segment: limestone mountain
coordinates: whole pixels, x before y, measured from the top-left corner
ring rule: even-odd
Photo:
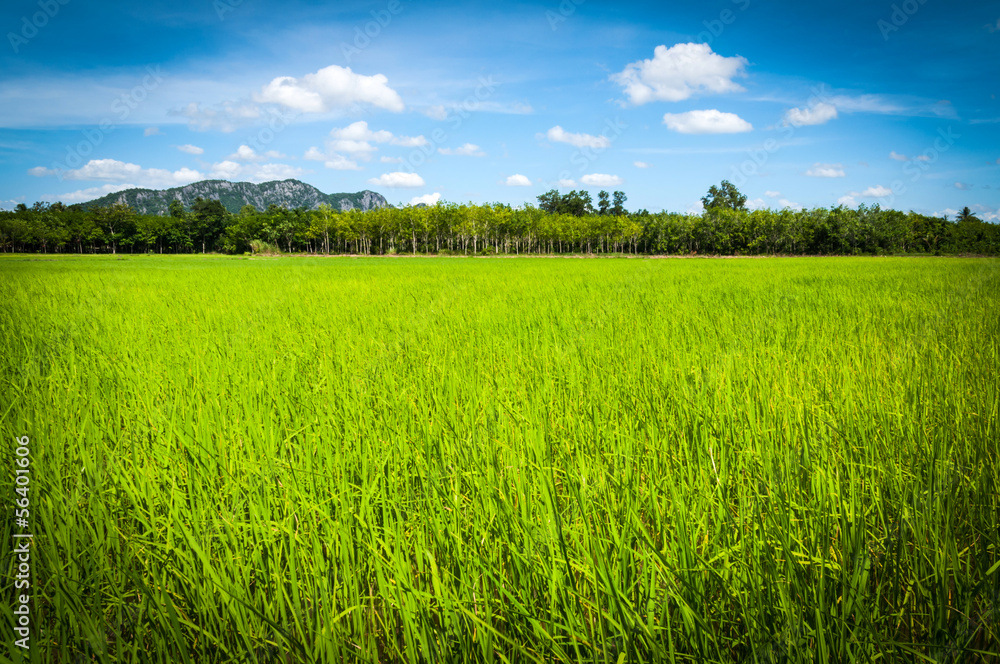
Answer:
[[[364,211],[388,206],[387,200],[380,194],[367,190],[355,193],[325,194],[315,187],[294,179],[258,183],[232,182],[222,180],[207,180],[164,190],[136,188],[116,192],[82,204],[85,209],[125,202],[142,215],[166,215],[171,201],[177,199],[189,210],[197,198],[219,200],[228,211],[236,213],[246,205],[251,205],[262,211],[273,204],[280,207],[314,209],[325,203],[338,210],[360,209]]]

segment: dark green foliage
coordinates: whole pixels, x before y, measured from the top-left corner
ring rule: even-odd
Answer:
[[[981,221],[972,214],[955,221],[872,206],[820,208],[809,210],[736,210],[726,206],[710,206],[702,215],[640,212],[620,214],[626,196],[617,191],[605,214],[595,214],[587,192],[571,192],[565,196],[553,191],[538,197],[543,206],[471,205],[444,204],[433,206],[341,211],[328,205],[316,210],[269,205],[263,212],[249,203],[233,214],[217,199],[197,199],[189,212],[173,203],[171,216],[142,215],[121,204],[85,210],[82,206],[45,205],[19,206],[15,212],[0,212],[0,250],[10,252],[134,253],[249,252],[252,240],[261,240],[288,252],[382,254],[390,252],[478,254],[487,245],[496,253],[596,253],[746,255],[882,255],[903,253],[1000,255],[1000,225]],[[599,197],[598,213],[607,200]]]
[[[727,180],[723,180],[719,187],[711,186],[707,195],[701,199],[703,204],[706,209],[719,208],[724,208],[734,210],[745,210],[746,195],[742,194],[735,186]]]

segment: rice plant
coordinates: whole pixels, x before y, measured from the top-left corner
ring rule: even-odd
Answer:
[[[569,259],[85,257],[43,261],[8,255],[0,259],[0,428],[7,451],[15,435],[32,438],[33,628],[31,653],[9,648],[14,661],[93,662],[752,662],[883,661],[990,662],[1000,661],[1000,478],[998,474],[1000,339],[1000,261],[993,259],[762,259],[728,260]],[[13,504],[8,500],[2,585],[13,597]],[[0,491],[14,496],[12,452]],[[14,624],[9,600],[2,620]]]

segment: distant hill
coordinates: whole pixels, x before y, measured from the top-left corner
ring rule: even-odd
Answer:
[[[178,198],[189,210],[197,197],[219,200],[226,209],[237,214],[247,203],[262,211],[273,204],[291,209],[297,208],[314,209],[325,203],[338,210],[360,209],[364,211],[388,206],[387,200],[380,194],[367,190],[356,193],[325,194],[315,187],[294,179],[256,184],[247,182],[231,182],[223,180],[206,180],[179,187],[162,190],[135,188],[113,193],[82,204],[85,209],[125,202],[142,215],[166,215],[171,201]]]

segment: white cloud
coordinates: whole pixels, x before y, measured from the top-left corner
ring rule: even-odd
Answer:
[[[428,108],[424,112],[424,114],[432,119],[442,121],[448,118],[448,112],[444,105],[435,105]]]
[[[394,172],[384,174],[377,178],[368,179],[368,183],[375,186],[382,186],[392,188],[410,188],[421,187],[425,185],[423,178],[416,173],[404,172]]]
[[[713,52],[708,44],[684,43],[668,48],[664,45],[656,46],[652,60],[642,60],[628,64],[622,72],[610,76],[611,80],[621,85],[632,104],[639,105],[654,101],[669,101],[674,102],[684,100],[699,92],[716,93],[739,92],[745,90],[733,81],[734,77],[745,76],[746,59],[742,57],[724,57]]]
[[[829,121],[838,118],[837,107],[830,103],[824,102],[820,102],[808,108],[792,108],[785,113],[784,119],[784,123],[795,127],[824,124]]]
[[[438,152],[443,155],[460,156],[469,156],[480,157],[485,156],[485,154],[478,145],[467,143],[460,147],[452,149],[453,148],[439,148]]]
[[[803,209],[801,205],[783,198],[777,202],[784,208],[788,208],[792,209],[796,211],[800,211]]]
[[[697,110],[676,114],[667,113],[663,117],[663,123],[673,131],[684,134],[724,134],[748,132],[752,130],[752,125],[735,114],[722,112],[713,109],[709,110]]]
[[[189,128],[200,131],[216,130],[228,133],[234,131],[238,128],[259,121],[263,115],[261,108],[255,104],[240,102],[225,102],[219,105],[208,107],[203,107],[195,101],[177,109],[167,111],[168,116],[178,116],[187,118]],[[283,121],[287,122],[287,118],[274,114]]]
[[[420,147],[428,144],[428,140],[424,136],[421,135],[413,137],[402,136],[394,137],[391,142],[394,145],[405,147]]]
[[[335,154],[324,159],[324,166],[329,169],[336,170],[362,170],[360,166],[354,161],[342,155]]]
[[[235,153],[226,157],[227,160],[246,161],[263,161],[265,157],[256,153],[252,148],[246,145],[240,145]]]
[[[839,205],[843,205],[849,207],[853,207],[857,205],[857,198],[884,198],[893,195],[893,191],[881,185],[869,187],[861,192],[853,191],[848,194],[841,197],[837,201]]]
[[[945,209],[934,213],[933,216],[936,217],[943,217],[945,216],[954,217],[958,215],[960,211],[950,208]]]
[[[90,201],[108,194],[128,189],[137,188],[137,185],[123,183],[121,184],[108,184],[97,187],[89,188],[56,195],[52,194],[45,194],[41,199],[49,201],[59,201],[65,204],[72,204]]]
[[[366,121],[357,121],[346,127],[333,129],[330,133],[331,139],[327,141],[327,147],[330,152],[345,152],[365,159],[369,158],[369,154],[379,149],[371,143],[383,144],[388,143],[405,147],[416,147],[426,145],[429,141],[423,136],[410,137],[404,136],[396,136],[386,130],[372,131]]]
[[[304,172],[301,168],[279,163],[268,163],[264,164],[250,163],[241,164],[228,159],[213,165],[209,175],[214,178],[254,182],[261,182],[299,178]]]
[[[317,161],[321,161],[326,160],[327,156],[315,146],[311,146],[306,152],[303,158],[307,160]]]
[[[149,127],[144,130],[144,136],[147,137],[161,134],[159,127]]]
[[[298,79],[290,76],[277,77],[263,87],[260,93],[254,96],[256,101],[262,103],[274,103],[306,113],[319,113],[337,109],[347,109],[359,103],[400,113],[405,107],[400,95],[388,85],[388,78],[381,74],[367,76],[354,73],[350,68],[332,65]]]
[[[415,197],[410,200],[410,205],[424,204],[430,206],[436,205],[441,200],[441,194],[437,192]]]
[[[560,142],[569,144],[579,148],[588,148],[601,149],[610,147],[611,143],[610,139],[604,136],[596,136],[583,133],[574,133],[566,132],[562,127],[557,125],[548,130],[545,135],[548,140],[552,142]]]
[[[62,178],[68,180],[93,180],[114,183],[136,183],[132,186],[156,188],[179,186],[204,179],[203,173],[186,167],[175,171],[154,168],[146,169],[136,164],[128,163],[112,159],[89,160],[82,168],[63,171]],[[54,175],[58,172],[38,167],[29,171],[33,176]]]
[[[593,174],[588,174],[581,177],[581,182],[586,185],[598,187],[608,187],[621,185],[623,182],[622,178],[616,175],[602,174],[597,173]]]
[[[956,189],[963,190],[968,190],[972,188],[972,185],[971,185],[967,183],[959,182],[955,182],[954,185]]]
[[[53,169],[49,169],[45,167],[41,166],[37,166],[30,169],[28,171],[29,174],[36,177],[42,177],[58,175],[60,171]]]
[[[381,163],[403,163],[404,159],[401,157],[395,157],[383,156],[379,159]]]
[[[889,196],[893,194],[892,190],[880,185],[869,187],[859,195],[863,197],[870,197],[881,198]]]
[[[189,144],[182,145],[176,146],[177,149],[182,152],[193,155],[202,155],[205,149]]]
[[[557,181],[560,188],[572,188],[577,186],[576,180],[571,179],[561,179]]]
[[[891,151],[889,155],[890,159],[898,161],[902,161],[904,162],[909,161],[909,157],[905,155],[894,152],[896,151]]]
[[[765,196],[772,198],[776,198],[781,196],[780,192],[776,191],[765,191]]]
[[[831,164],[815,163],[812,168],[806,171],[805,175],[812,177],[833,178],[845,177],[846,174],[843,168],[842,164]]]
[[[980,204],[976,204],[971,207],[977,217],[984,221],[991,222],[995,222],[1000,221],[1000,209],[994,209]]]
[[[767,202],[760,198],[754,198],[746,201],[745,206],[750,210],[765,209],[767,206]]]
[[[506,180],[506,186],[532,186],[530,179],[525,176],[521,174],[516,174],[509,176]]]
[[[637,168],[646,169],[651,167],[652,166],[648,163],[640,161],[635,161],[633,165]]]
[[[913,158],[915,159],[913,160],[925,162],[929,162],[931,159],[931,157],[927,155],[920,155]],[[998,160],[998,163],[1000,163],[1000,160]]]

